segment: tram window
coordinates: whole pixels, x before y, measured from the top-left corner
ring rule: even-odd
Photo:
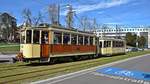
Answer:
[[[85,36],[84,41],[84,45],[88,45],[88,36]]]
[[[76,44],[77,42],[77,35],[72,35],[71,38],[71,44]]]
[[[63,38],[63,44],[69,44],[70,42],[70,34],[64,33]]]
[[[93,45],[93,37],[90,37],[90,45]]]
[[[111,41],[107,41],[107,47],[111,47]]]
[[[20,41],[21,43],[25,43],[25,37],[24,32],[21,33],[21,37]]]
[[[115,47],[118,47],[118,43],[119,42],[115,41]]]
[[[117,42],[113,41],[113,47],[116,47],[116,43]]]
[[[104,41],[104,47],[107,47],[107,41]]]
[[[33,43],[34,43],[38,44],[39,42],[39,40],[40,32],[36,30],[34,30],[33,37]]]
[[[78,39],[78,43],[79,45],[83,45],[83,36],[79,36]]]
[[[26,33],[26,43],[31,43],[32,31],[31,30],[27,30]]]
[[[43,41],[40,43],[44,44],[48,44],[48,31],[42,31],[41,41]]]
[[[61,44],[62,39],[61,35],[62,37],[62,33],[58,32],[54,32],[54,44]]]
[[[100,42],[99,45],[100,48],[102,48],[102,42]]]

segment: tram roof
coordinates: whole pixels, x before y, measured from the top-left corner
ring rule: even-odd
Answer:
[[[88,34],[92,35],[90,34],[96,35],[92,32],[86,31],[82,31],[78,29],[72,28],[56,27],[48,27],[41,26],[37,27],[23,27],[22,31],[27,30],[44,30],[57,31],[67,32],[72,33],[77,33]]]
[[[103,37],[105,38],[99,38],[99,40],[103,40],[116,41],[126,41],[122,39],[113,38],[109,38]]]

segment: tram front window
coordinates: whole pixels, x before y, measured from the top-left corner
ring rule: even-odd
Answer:
[[[40,32],[38,30],[34,30],[33,37],[33,43],[38,44],[39,44],[39,40]]]
[[[27,30],[26,33],[26,43],[31,43],[31,36],[32,38],[31,34],[32,36],[32,31],[31,30]]]
[[[20,41],[23,45],[25,42],[25,32],[22,32],[21,35],[21,37]]]

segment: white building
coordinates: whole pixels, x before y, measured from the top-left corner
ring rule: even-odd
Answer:
[[[127,35],[125,34],[129,32],[136,34],[138,36],[144,36],[145,37],[147,41],[145,46],[146,48],[150,48],[150,27],[143,27],[145,26],[137,27],[120,27],[122,26],[118,27],[113,26],[109,27],[108,27],[96,29],[96,35],[100,37],[104,37],[115,38],[119,38],[117,37],[123,38]]]

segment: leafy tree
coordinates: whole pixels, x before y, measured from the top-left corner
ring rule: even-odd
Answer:
[[[126,38],[125,36],[127,45],[131,46],[136,47],[137,37],[137,35],[135,34],[133,34],[129,32],[127,33],[126,34]]]
[[[140,48],[144,48],[144,46],[146,43],[146,38],[144,36],[140,36],[138,39],[138,47]]]

